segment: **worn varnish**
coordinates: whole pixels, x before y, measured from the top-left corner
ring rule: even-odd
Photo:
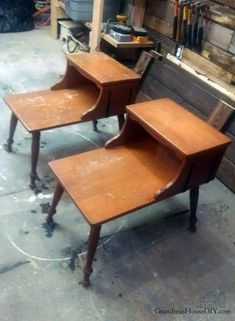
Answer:
[[[8,105],[17,116],[21,122],[29,132],[39,131],[72,124],[82,121],[82,115],[95,105],[99,95],[99,89],[95,86],[82,86],[81,88],[75,89],[62,89],[55,92],[53,91],[42,91],[30,93],[13,95],[6,98],[5,100]],[[37,117],[32,117],[32,113]]]
[[[98,242],[102,224],[140,208],[190,189],[190,230],[195,233],[196,227],[196,212],[200,185],[209,181],[214,178],[220,162],[230,139],[187,111],[178,104],[169,99],[160,99],[128,106],[127,111],[128,117],[120,134],[106,143],[105,147],[62,159],[50,162],[50,166],[58,180],[51,207],[48,212],[47,223],[53,225],[53,216],[56,212],[56,208],[65,189],[91,227],[88,242],[87,261],[84,270],[84,285],[89,285],[89,277],[92,272],[92,263]]]
[[[53,86],[51,90],[22,94],[13,95],[5,97],[5,101],[12,110],[12,114],[10,124],[9,135],[6,146],[6,149],[9,153],[12,149],[13,138],[18,119],[32,135],[31,163],[30,184],[30,188],[35,188],[35,180],[39,178],[36,171],[38,159],[40,142],[40,132],[45,130],[86,121],[94,121],[95,129],[97,124],[97,119],[117,115],[120,129],[123,123],[124,114],[126,105],[134,102],[140,82],[140,76],[134,72],[103,53],[96,52],[73,55],[67,57],[67,69],[65,74],[59,83]]]

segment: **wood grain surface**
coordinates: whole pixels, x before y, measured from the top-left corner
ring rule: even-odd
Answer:
[[[48,90],[22,94],[12,95],[5,98],[6,102],[13,112],[29,132],[40,130],[44,130],[76,123],[82,121],[82,115],[95,105],[98,98],[99,92],[96,86],[83,86],[78,89],[64,89],[53,91]]]
[[[220,145],[226,145],[231,140],[188,111],[178,104],[167,98],[165,98],[146,102],[128,106],[127,109],[130,115],[134,119],[139,118],[139,122],[146,128],[150,128],[152,135],[157,135],[158,139],[164,142],[180,154],[186,157],[194,155],[206,150],[212,149]]]
[[[172,151],[165,147],[157,143],[154,139],[149,136],[141,141],[114,148],[108,149],[103,148],[58,160],[48,163],[57,177],[76,205],[90,224],[98,224],[106,222],[136,209],[155,202],[155,193],[165,187],[175,175],[180,165],[180,161]]]
[[[140,76],[136,73],[118,62],[109,56],[101,52],[95,52],[93,53],[85,53],[74,55],[68,55],[67,57],[70,63],[74,65],[83,74],[88,78],[92,80],[96,83],[101,84],[104,86],[111,86],[115,84],[133,81],[140,81]]]

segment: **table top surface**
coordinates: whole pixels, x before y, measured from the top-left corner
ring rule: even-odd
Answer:
[[[135,82],[139,82],[140,76],[136,73],[123,65],[104,53],[100,52],[94,52],[92,53],[84,53],[73,55],[68,55],[67,58],[69,62],[79,69],[83,74],[96,82],[105,86],[128,82],[134,81]]]
[[[225,145],[229,143],[230,139],[208,124],[194,115],[178,104],[170,99],[166,98],[154,100],[127,106],[127,110],[131,117],[141,123],[144,127],[150,131],[152,135],[185,157],[197,154],[201,152],[209,150],[221,145]]]
[[[77,123],[82,121],[82,115],[95,105],[99,95],[99,91],[95,85],[93,86],[83,86],[77,89],[64,89],[53,91],[54,90],[39,91],[30,93],[26,93],[8,96],[4,98],[6,102],[20,121],[29,132],[39,131],[72,124]]]
[[[155,193],[167,185],[175,175],[178,170],[181,161],[167,148],[158,144],[151,136],[140,141],[134,143],[109,149],[101,148],[50,162],[49,164],[62,185],[86,219],[91,224],[101,224],[142,207],[155,202]]]

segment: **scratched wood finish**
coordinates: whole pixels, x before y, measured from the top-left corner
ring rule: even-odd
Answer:
[[[51,162],[50,165],[53,171],[72,199],[90,224],[98,224],[106,222],[136,209],[142,207],[155,201],[154,193],[159,189],[163,188],[171,179],[177,171],[179,160],[174,154],[166,148],[158,145],[151,137],[148,137],[141,142],[133,143],[108,150],[104,148],[74,156]]]
[[[54,172],[58,180],[52,202],[46,220],[48,224],[53,223],[53,216],[56,212],[57,205],[64,190],[66,191],[90,225],[86,263],[83,271],[84,275],[83,282],[85,286],[89,286],[89,277],[93,270],[92,265],[98,242],[102,224],[132,212],[138,209],[178,194],[190,189],[190,231],[195,232],[196,215],[199,186],[213,179],[225,150],[230,141],[227,137],[218,132],[207,124],[201,128],[203,122],[195,117],[191,117],[187,111],[179,105],[168,99],[162,99],[127,106],[127,119],[119,135],[106,142],[105,148],[101,148],[62,159],[50,162],[50,166]],[[185,137],[188,133],[187,126],[191,123],[190,135],[197,144],[196,153],[190,149]],[[167,127],[174,119],[175,123],[182,122],[183,126],[178,128],[173,134]],[[203,136],[198,138],[198,129],[203,129]],[[205,144],[204,139],[210,140]],[[179,143],[181,137],[183,143]],[[185,155],[186,150],[190,152]]]
[[[68,64],[66,73],[59,83],[53,86],[51,90],[22,94],[12,95],[4,98],[6,102],[16,116],[22,123],[29,132],[48,129],[100,118],[116,115],[124,113],[126,105],[134,101],[140,79],[139,75],[103,53],[98,53],[73,55],[68,57]]]
[[[209,173],[214,165],[216,157],[221,156],[230,140],[225,136],[187,111],[179,105],[168,99],[162,99],[127,106],[128,119],[120,134],[107,143],[106,147],[50,162],[50,166],[64,188],[84,216],[91,225],[99,225],[159,200],[181,192],[185,189],[193,187],[197,184],[201,184],[212,178]],[[192,167],[197,169],[197,173],[189,168]],[[172,130],[173,123],[178,125]],[[189,140],[193,139],[194,144]],[[201,136],[197,135],[200,131]]]
[[[37,167],[39,152],[40,131],[87,121],[96,121],[97,119],[116,115],[118,118],[120,128],[122,125],[122,120],[126,105],[134,102],[140,82],[140,76],[132,70],[130,70],[103,53],[86,54],[74,55],[68,58],[67,69],[63,78],[55,85],[50,90],[24,94],[12,95],[5,98],[6,102],[11,109],[12,113],[9,130],[9,134],[5,148],[7,152],[12,152],[12,144],[17,122],[18,119],[32,135],[30,186],[33,190],[36,186],[35,182],[38,177],[37,171]]]
[[[5,100],[8,105],[17,116],[27,130],[30,132],[63,126],[73,124],[82,121],[82,115],[95,105],[98,98],[99,92],[96,86],[83,86],[78,89],[65,89],[54,91],[42,91],[30,93],[13,95],[6,97]]]

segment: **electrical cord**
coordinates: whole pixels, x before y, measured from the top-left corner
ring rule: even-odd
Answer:
[[[38,29],[45,26],[49,25],[50,21],[50,9],[51,1],[49,0],[34,0],[34,3],[36,11],[33,15],[35,24],[35,27]]]

